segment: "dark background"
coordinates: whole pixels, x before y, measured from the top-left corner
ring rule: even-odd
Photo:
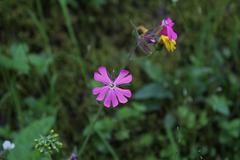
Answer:
[[[127,57],[133,41],[133,30],[130,20],[137,26],[142,25],[149,29],[157,27],[163,19],[170,17],[175,24],[173,28],[178,35],[176,50],[172,53],[167,53],[165,49],[148,56],[138,48],[127,68],[133,76],[133,80],[127,88],[131,89],[133,96],[128,103],[114,108],[104,108],[95,127],[95,131],[85,149],[81,159],[123,159],[150,160],[165,159],[188,160],[195,159],[238,160],[240,156],[240,143],[239,139],[240,129],[240,66],[239,47],[240,31],[239,2],[232,0],[199,0],[187,1],[181,0],[174,2],[167,0],[138,1],[130,0],[50,0],[46,1],[36,0],[0,0],[0,136],[0,143],[9,138],[16,145],[15,149],[11,150],[8,159],[40,159],[40,153],[34,149],[34,139],[47,134],[52,127],[60,135],[59,140],[64,144],[60,152],[53,155],[53,159],[66,159],[81,146],[89,128],[89,121],[94,118],[99,106],[92,94],[92,88],[100,85],[93,80],[93,74],[99,66],[106,66],[108,71],[120,69]]]

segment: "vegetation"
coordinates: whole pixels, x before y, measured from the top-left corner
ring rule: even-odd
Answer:
[[[119,69],[127,58],[133,39],[133,30],[130,20],[137,26],[142,25],[149,29],[157,27],[163,19],[170,17],[175,24],[173,29],[178,35],[176,49],[172,54],[163,49],[149,56],[138,47],[127,68],[133,76],[133,80],[128,88],[132,91],[133,96],[128,103],[120,105],[114,108],[104,108],[100,114],[92,135],[81,157],[85,160],[90,159],[104,160],[109,159],[120,159],[153,160],[162,159],[185,160],[199,159],[238,160],[240,156],[240,98],[240,61],[239,50],[240,30],[239,3],[233,0],[212,1],[206,0],[196,1],[174,1],[166,0],[160,1],[127,0],[123,1],[115,0],[92,0],[88,1],[66,0],[31,1],[27,0],[1,0],[0,5],[0,112],[0,144],[5,140],[10,140],[15,144],[15,148],[9,151],[8,159],[13,160],[23,159],[28,160],[41,159],[42,154],[34,148],[34,139],[41,135],[46,136],[52,128],[59,134],[59,138],[63,145],[59,152],[53,154],[53,159],[67,159],[81,147],[99,107],[91,90],[98,85],[92,76],[99,66],[105,66],[110,70]]]

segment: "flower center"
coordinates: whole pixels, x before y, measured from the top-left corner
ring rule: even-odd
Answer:
[[[167,23],[165,20],[162,20],[162,25],[160,26],[164,27],[168,24]]]
[[[116,84],[112,83],[108,86],[112,89],[116,86],[114,85]]]

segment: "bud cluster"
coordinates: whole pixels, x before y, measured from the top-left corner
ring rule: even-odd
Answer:
[[[35,143],[36,141],[35,148],[41,153],[48,154],[52,154],[54,150],[55,151],[59,152],[59,149],[62,148],[62,143],[58,141],[57,136],[58,138],[59,134],[55,133],[53,129],[49,132],[51,133],[45,137],[41,136],[41,138],[39,139],[34,139]]]
[[[166,19],[168,20],[163,20],[158,27],[157,27],[151,31],[147,29],[143,26],[141,25],[136,28],[133,24],[132,24],[134,28],[136,31],[135,32],[137,39],[137,45],[145,52],[149,54],[152,54],[153,52],[151,48],[150,49],[150,45],[151,43],[154,47],[155,45],[155,50],[160,50],[162,47],[164,45],[168,52],[172,52],[176,49],[175,45],[176,45],[177,34],[174,32],[172,28],[174,24],[170,18]]]

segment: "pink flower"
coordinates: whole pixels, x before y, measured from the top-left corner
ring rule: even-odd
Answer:
[[[159,36],[163,35],[168,36],[171,41],[172,39],[175,40],[177,39],[177,35],[173,30],[172,28],[174,24],[170,18],[166,19],[168,20],[164,20],[160,23],[161,24],[159,25],[164,27],[160,33]]]
[[[71,159],[72,160],[77,160],[78,158],[79,157],[74,154],[72,154]]]
[[[115,107],[118,105],[118,100],[119,100],[120,103],[125,103],[128,101],[126,97],[130,98],[131,96],[131,91],[127,89],[123,89],[116,87],[122,84],[126,84],[131,82],[132,80],[132,74],[128,75],[129,71],[125,70],[121,70],[121,71],[118,76],[114,81],[109,78],[106,68],[103,66],[102,66],[98,68],[98,70],[100,73],[100,74],[97,72],[94,73],[94,79],[97,81],[99,81],[105,84],[105,86],[101,87],[97,87],[92,90],[94,91],[92,91],[94,95],[99,94],[96,99],[96,100],[101,101],[103,100],[106,94],[108,94],[107,95],[104,101],[104,106],[109,107],[110,107],[112,101],[112,106]]]

